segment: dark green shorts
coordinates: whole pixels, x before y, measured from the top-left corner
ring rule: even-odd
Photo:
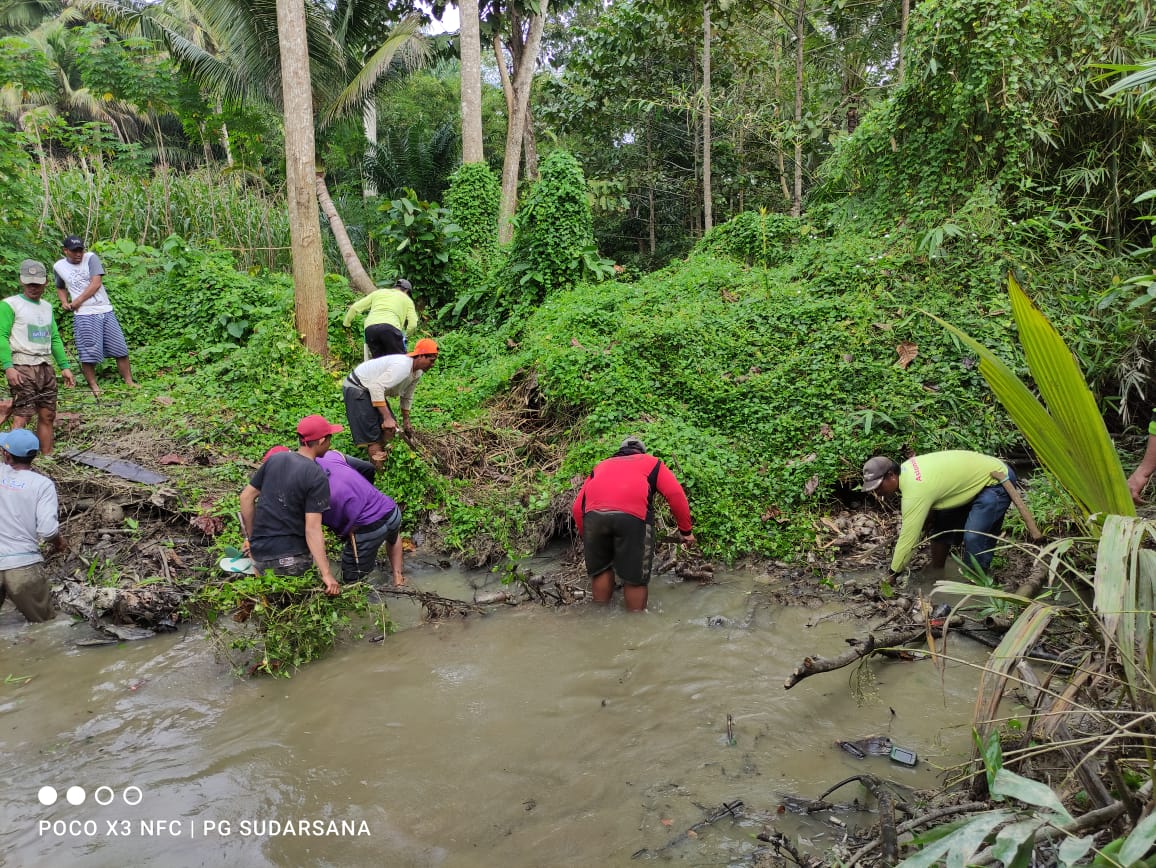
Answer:
[[[634,516],[620,512],[585,512],[583,519],[583,531],[584,557],[588,575],[592,577],[611,568],[620,582],[628,585],[645,586],[649,583],[653,557],[653,526]]]

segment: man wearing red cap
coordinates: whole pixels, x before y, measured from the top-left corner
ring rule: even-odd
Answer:
[[[241,517],[246,538],[245,551],[260,573],[269,570],[279,575],[301,575],[316,563],[327,594],[340,594],[340,587],[333,574],[326,554],[322,525],[322,514],[329,506],[329,479],[315,461],[329,450],[333,434],[341,432],[344,427],[330,423],[321,415],[311,415],[301,420],[297,427],[300,448],[295,452],[286,451],[270,454],[240,494]]]
[[[357,445],[365,447],[376,468],[380,469],[385,460],[384,443],[392,439],[398,428],[397,419],[388,401],[389,396],[398,398],[402,417],[402,427],[407,435],[411,435],[410,410],[416,385],[422,374],[433,366],[438,357],[438,345],[433,339],[424,338],[417,341],[414,350],[406,355],[389,355],[363,362],[343,381],[342,389],[351,435]]]

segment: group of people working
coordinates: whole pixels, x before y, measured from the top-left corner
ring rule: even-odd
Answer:
[[[281,446],[271,449],[240,495],[245,551],[257,570],[297,576],[316,565],[327,594],[340,594],[340,585],[328,560],[322,528],[328,527],[343,540],[341,582],[361,581],[375,571],[378,552],[385,546],[394,585],[404,585],[400,506],[373,484],[394,435],[412,435],[411,407],[416,384],[438,359],[438,343],[423,337],[407,352],[408,338],[419,324],[409,281],[400,278],[393,287],[380,289],[356,301],[344,316],[346,327],[365,311],[365,359],[342,381],[342,392],[351,438],[368,453],[369,462],[331,449],[332,437],[345,429],[318,415],[307,416],[297,424],[297,450]],[[50,304],[42,298],[49,278],[43,264],[27,259],[20,265],[20,292],[0,302],[0,361],[12,393],[12,432],[0,436],[0,526],[9,529],[0,536],[0,605],[7,595],[30,622],[54,617],[39,542],[46,541],[62,549],[55,484],[30,468],[37,455],[52,453],[57,394],[55,361],[67,386],[76,385]],[[901,495],[901,528],[890,565],[893,575],[906,569],[927,521],[931,518],[930,566],[942,569],[952,546],[962,545],[964,564],[987,573],[1012,495],[1013,469],[1000,459],[971,451],[953,450],[914,456],[901,464],[886,456],[874,456],[863,465],[863,490],[884,497],[897,492]],[[645,610],[654,549],[654,496],[660,493],[669,504],[683,544],[695,544],[687,495],[673,473],[635,437],[626,437],[615,454],[598,464],[579,490],[572,507],[595,602],[609,603],[619,583],[628,611]],[[62,309],[71,313],[82,371],[95,396],[99,394],[94,365],[111,356],[126,384],[133,385],[126,342],[102,281],[103,265],[78,236],[63,239],[63,257],[52,267]],[[1147,452],[1128,485],[1136,501],[1156,467],[1156,411]],[[401,425],[389,399],[397,399]],[[24,428],[35,417],[36,434]]]

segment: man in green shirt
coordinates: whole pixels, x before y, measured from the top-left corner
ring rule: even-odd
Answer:
[[[37,417],[36,430],[41,454],[50,455],[54,444],[54,427],[57,399],[57,384],[53,360],[61,367],[63,380],[71,388],[76,383],[68,362],[54,317],[52,305],[42,299],[47,282],[46,269],[42,263],[30,259],[22,261],[19,274],[22,293],[5,298],[0,305],[0,362],[13,396],[12,411],[12,428],[24,428],[33,416]]]
[[[343,319],[343,325],[349,329],[354,318],[363,311],[369,311],[365,321],[364,338],[368,355],[366,360],[387,355],[402,355],[406,353],[406,336],[412,333],[419,322],[414,304],[409,294],[412,287],[408,280],[398,279],[394,288],[383,288],[367,295],[351,304]]]
[[[989,571],[994,553],[995,538],[1000,533],[1004,516],[1012,500],[1001,483],[1006,479],[1015,482],[1014,472],[1000,459],[970,451],[955,450],[931,453],[911,458],[901,465],[884,456],[872,457],[863,467],[863,491],[875,491],[880,498],[899,490],[902,500],[901,528],[891,564],[892,574],[902,571],[909,561],[929,514],[934,513],[931,543],[931,566],[936,569],[943,568],[951,545],[962,543],[965,561],[985,572]]]

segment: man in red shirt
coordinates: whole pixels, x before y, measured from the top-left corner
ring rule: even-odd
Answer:
[[[646,609],[653,554],[653,498],[656,491],[666,499],[672,511],[684,544],[695,544],[687,496],[676,478],[661,460],[647,454],[644,444],[636,437],[627,437],[615,455],[599,463],[583,485],[573,505],[572,512],[579,533],[583,538],[584,558],[595,602],[607,603],[612,599],[616,576],[623,583],[624,599],[627,611],[642,611]]]

